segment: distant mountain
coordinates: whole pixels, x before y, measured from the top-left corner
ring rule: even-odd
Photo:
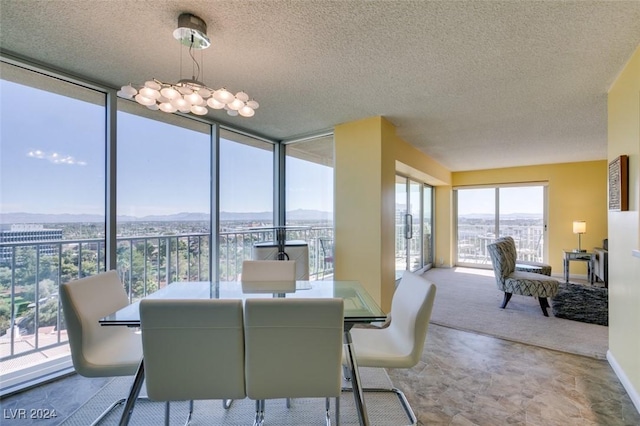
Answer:
[[[21,212],[15,213],[0,213],[0,224],[32,224],[55,223],[86,223],[103,222],[104,218],[100,215],[84,214],[40,214]],[[193,221],[205,221],[209,220],[209,215],[204,213],[197,213],[184,212],[170,215],[152,215],[143,217],[125,216],[117,216],[118,222],[161,222],[174,221],[178,222]],[[220,221],[270,221],[273,216],[271,212],[220,212]],[[332,213],[314,210],[308,210],[298,209],[287,213],[288,220],[321,220],[325,221],[332,219]]]

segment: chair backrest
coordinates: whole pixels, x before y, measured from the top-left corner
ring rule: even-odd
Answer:
[[[409,354],[405,367],[411,367],[418,363],[423,352],[431,314],[436,293],[436,286],[425,278],[409,271],[405,271],[393,295],[391,307],[391,321],[387,332],[392,333],[399,347],[403,347],[405,354]]]
[[[74,368],[80,375],[88,377],[103,377],[129,375],[135,374],[141,358],[140,338],[126,327],[104,327],[99,324],[99,319],[112,313],[128,305],[128,298],[116,270],[106,272],[61,284],[60,295]]]
[[[333,239],[325,238],[319,238],[319,239],[324,261],[329,263],[333,262],[334,256],[334,243]]]
[[[245,397],[244,370],[244,336],[242,306],[242,300],[204,299],[200,300],[160,299],[143,299],[140,303],[140,313],[146,385],[148,395],[151,399],[163,401],[209,399],[241,399]]]
[[[245,300],[244,320],[245,324],[246,378],[247,396],[256,400],[293,397],[338,397],[341,391],[341,368],[344,314],[343,299],[283,299],[249,299]]]
[[[296,278],[296,262],[292,260],[244,260],[242,268],[242,281],[291,281],[295,282]]]
[[[515,246],[512,240],[503,239],[487,245],[487,249],[491,259],[498,287],[502,291],[504,288],[505,278],[515,271],[516,257]]]

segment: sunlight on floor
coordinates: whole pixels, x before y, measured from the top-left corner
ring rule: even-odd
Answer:
[[[484,269],[472,268],[458,267],[454,267],[454,272],[457,273],[462,273],[466,274],[477,275],[493,277],[494,273],[492,269]]]

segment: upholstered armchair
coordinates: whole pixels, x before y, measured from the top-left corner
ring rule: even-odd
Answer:
[[[514,239],[510,236],[506,236],[497,239],[496,242],[502,241],[506,241],[513,246],[513,249],[516,253],[516,262],[515,269],[516,271],[529,272],[539,273],[544,275],[551,276],[552,268],[549,264],[538,262],[532,261],[528,261],[517,259],[517,251]]]
[[[592,258],[592,269],[593,277],[592,277],[594,281],[600,280],[604,282],[605,288],[608,288],[608,239],[604,239],[603,242],[602,247],[595,247],[593,251]]]
[[[549,305],[547,298],[557,295],[559,285],[558,281],[546,275],[536,273],[519,271],[515,271],[516,257],[516,252],[515,247],[510,241],[502,239],[487,246],[491,259],[498,289],[504,292],[504,297],[501,309],[505,308],[513,294],[537,297],[544,316],[548,316],[547,309]]]

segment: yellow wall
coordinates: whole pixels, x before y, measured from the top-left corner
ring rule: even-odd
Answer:
[[[396,170],[429,184],[450,184],[451,173],[439,164],[396,136],[394,126],[382,117],[372,117],[366,119],[337,126],[334,131],[335,157],[334,169],[335,175],[335,204],[334,209],[335,239],[335,279],[360,281],[385,311],[389,311],[395,285],[395,182]],[[449,240],[450,232],[436,230],[436,235],[441,232],[447,236],[443,241]],[[450,216],[449,212],[442,213]]]
[[[572,249],[578,246],[578,237],[572,231],[572,221],[584,219],[587,223],[587,232],[582,235],[582,248],[590,250],[594,247],[602,245],[602,240],[607,237],[607,161],[599,161],[555,164],[462,172],[454,172],[452,176],[453,186],[491,185],[509,183],[548,182],[548,228],[545,237],[547,241],[547,261],[552,267],[553,275],[561,276],[563,272],[563,249]],[[586,264],[579,262],[571,262],[570,271],[572,275],[587,276]]]
[[[395,131],[392,125],[381,117],[370,118],[337,126],[334,131],[335,157],[334,169],[335,177],[334,225],[335,229],[335,278],[342,280],[356,280],[361,282],[383,309],[388,312],[395,282],[394,230],[395,210],[395,162],[393,154]]]
[[[609,162],[620,155],[629,155],[629,211],[623,212],[609,211],[608,216],[609,236],[609,360],[640,412],[640,258],[632,257],[632,250],[640,249],[640,219],[639,214],[640,178],[640,46],[610,90],[608,97],[608,156]]]

